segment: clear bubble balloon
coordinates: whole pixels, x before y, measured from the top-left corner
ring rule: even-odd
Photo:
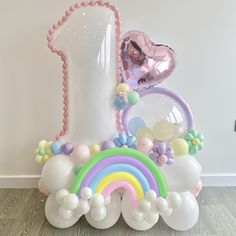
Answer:
[[[153,134],[154,138],[158,139],[159,140],[165,141],[169,139],[173,136],[174,132],[174,128],[172,123],[165,120],[163,120],[161,121],[156,123],[154,127],[153,128]]]
[[[136,134],[137,139],[146,138],[151,139],[149,140],[153,140],[153,137],[151,129],[147,127],[140,127],[142,128],[138,128]]]
[[[129,121],[128,126],[129,131],[132,135],[136,135],[137,130],[140,128],[145,127],[145,123],[143,119],[140,117],[135,117],[133,118]]]

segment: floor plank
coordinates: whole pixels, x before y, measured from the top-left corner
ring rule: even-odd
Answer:
[[[133,230],[127,226],[124,220],[120,218],[116,225],[109,229],[105,230],[100,230],[92,228],[87,222],[83,216],[78,223],[68,229],[58,229],[51,226],[47,221],[44,213],[45,197],[35,189],[0,189],[0,236],[32,235],[33,236],[41,235],[46,236],[60,236],[64,235],[77,236],[87,235],[100,236],[111,236],[109,235],[118,236],[135,235],[150,236],[154,235],[173,236],[198,236],[202,235],[213,236],[217,235],[230,236],[236,235],[236,187],[209,187],[203,189],[203,190],[198,198],[200,209],[200,214],[198,224],[192,229],[186,232],[179,232],[171,229],[160,219],[156,225],[151,229],[145,232],[138,232]]]

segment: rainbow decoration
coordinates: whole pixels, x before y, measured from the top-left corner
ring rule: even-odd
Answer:
[[[72,187],[72,192],[80,195],[82,188],[88,187],[92,189],[93,193],[102,193],[106,197],[111,194],[111,192],[118,188],[125,188],[129,193],[132,205],[133,208],[137,207],[137,200],[143,199],[147,191],[152,189],[156,192],[157,196],[166,197],[168,192],[167,186],[163,174],[155,163],[146,155],[133,149],[125,148],[111,148],[97,154],[87,163],[80,170]]]

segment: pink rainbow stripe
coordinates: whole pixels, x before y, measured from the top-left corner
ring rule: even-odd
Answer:
[[[132,208],[136,208],[138,205],[137,199],[136,196],[136,192],[132,185],[129,183],[125,181],[121,180],[117,181],[115,181],[106,186],[102,193],[105,198],[109,196],[113,191],[119,188],[125,188],[129,194],[130,200],[131,200],[131,204]]]

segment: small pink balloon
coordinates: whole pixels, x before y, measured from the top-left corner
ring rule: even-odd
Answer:
[[[195,187],[190,191],[195,197],[199,197],[198,196],[201,191],[203,186],[202,187],[202,182],[203,181],[199,180]]]
[[[42,179],[39,179],[38,184],[38,190],[46,196],[48,196],[50,193],[46,187],[43,183]]]
[[[174,133],[173,137],[174,139],[180,137],[182,137],[183,136],[185,131],[182,125],[180,124],[174,124]]]
[[[166,155],[161,155],[158,160],[159,160],[160,164],[163,165],[167,162],[168,159]]]
[[[76,164],[83,164],[89,161],[91,156],[90,151],[88,146],[84,145],[78,145],[74,150],[73,154],[72,155],[72,161]]]
[[[149,154],[151,151],[153,147],[153,143],[150,139],[146,138],[142,138],[138,140],[136,146],[137,146],[137,150],[146,154]]]

